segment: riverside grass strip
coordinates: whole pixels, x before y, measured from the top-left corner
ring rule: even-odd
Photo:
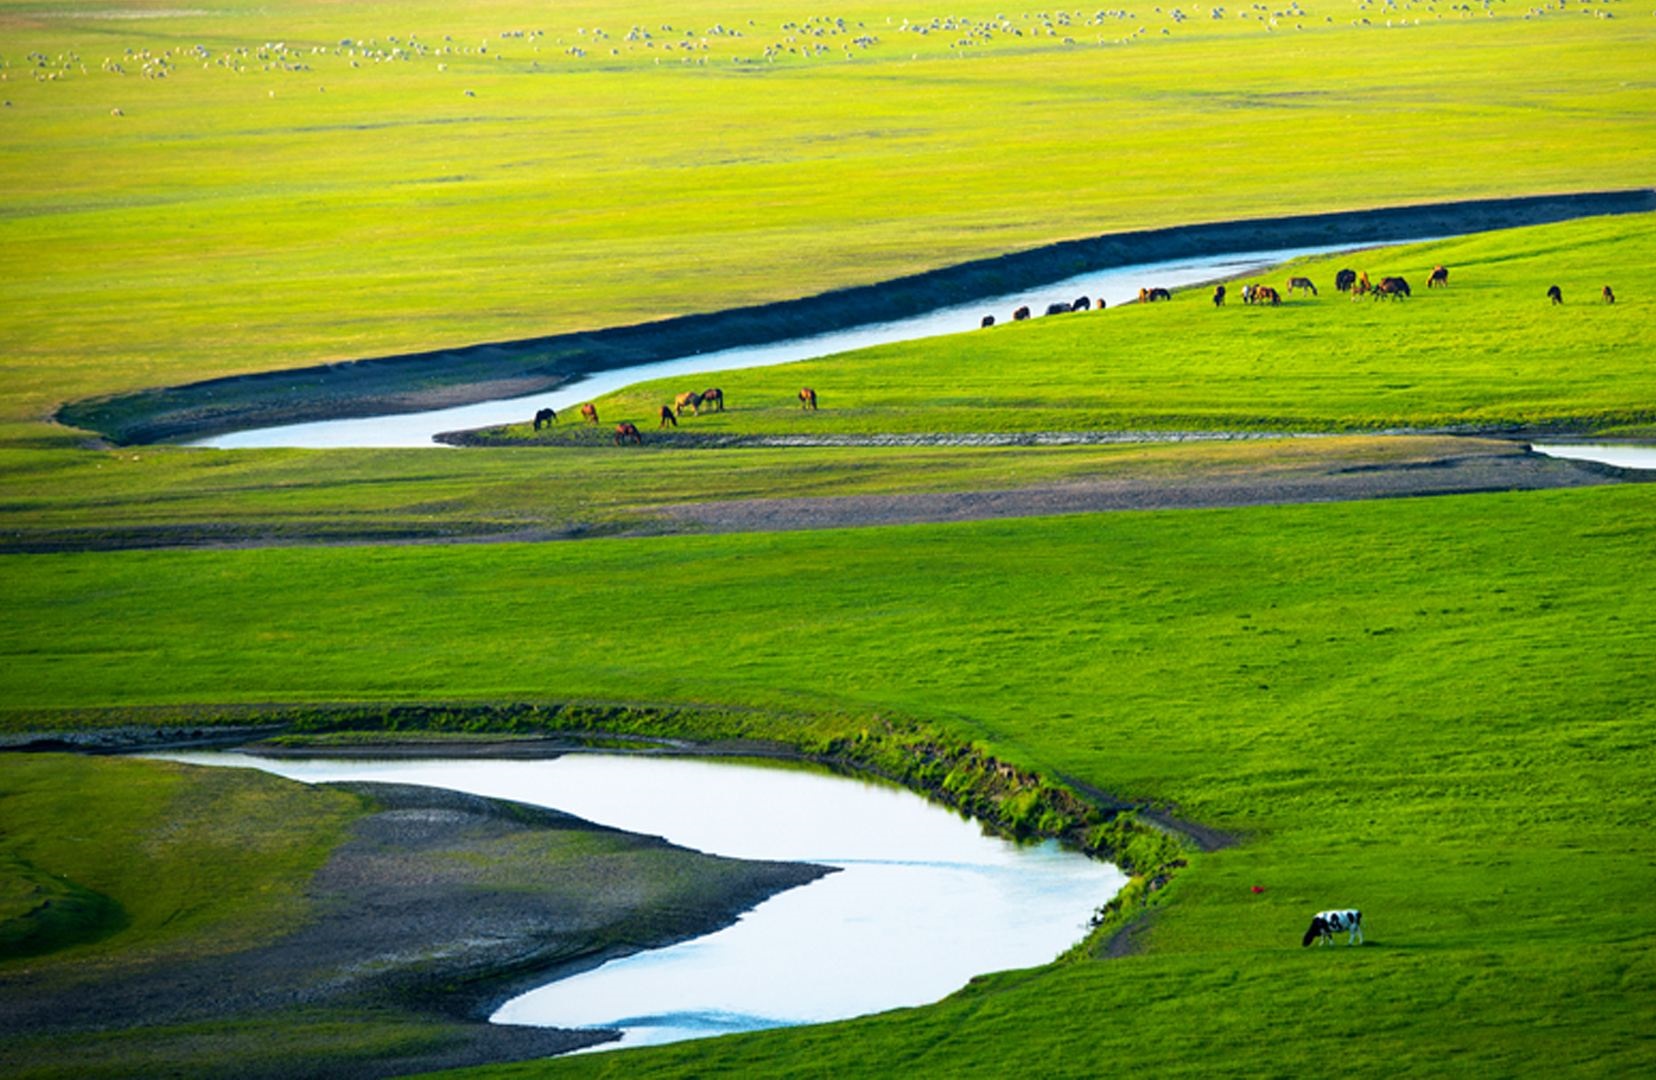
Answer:
[[[632,322],[792,297],[1123,228],[1483,196],[1609,189],[1649,184],[1655,110],[1645,71],[1655,31],[1647,18],[1594,19],[1584,10],[1532,20],[1516,1],[1472,14],[1414,2],[1391,29],[1354,3],[1312,4],[1301,28],[1241,18],[1175,20],[1145,4],[1108,26],[1028,31],[959,49],[956,33],[917,33],[937,13],[861,3],[834,14],[863,29],[819,40],[790,8],[700,1],[657,16],[601,4],[558,10],[521,3],[399,6],[395,17],[303,0],[256,6],[235,0],[206,12],[114,3],[93,11],[3,7],[5,148],[0,167],[0,262],[8,271],[0,439],[61,446],[70,436],[41,424],[65,400],[239,373]],[[653,64],[659,51],[617,39],[568,56],[597,27],[616,39],[647,18],[659,40],[723,23],[745,36],[710,38],[712,65]],[[837,58],[735,64],[735,56],[831,41]],[[865,31],[882,40],[847,62],[838,47]],[[142,66],[171,48],[166,78],[143,78]],[[545,38],[499,37],[544,28]]]
[[[989,1074],[1036,1057],[1071,1075],[1126,1062],[1169,1072],[1342,1072],[1348,1074],[1523,1072],[1539,1055],[1574,1075],[1621,1074],[1646,1058],[1651,996],[1646,803],[1656,770],[1647,664],[1655,610],[1644,570],[1656,508],[1648,487],[1353,504],[1109,516],[805,534],[625,540],[607,544],[8,557],[4,562],[15,613],[0,635],[6,701],[15,709],[244,701],[646,699],[742,710],[747,729],[783,739],[889,710],[919,718],[1017,767],[1176,807],[1181,816],[1231,833],[1240,843],[1202,856],[1160,892],[1138,955],[987,978],[938,1006],[859,1021],[595,1060],[548,1063],[532,1070],[787,1073],[807,1062],[872,1076],[893,1068]],[[1353,903],[1372,921],[1371,944],[1359,950],[1300,950],[1307,912]]]

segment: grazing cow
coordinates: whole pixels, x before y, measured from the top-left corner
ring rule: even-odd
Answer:
[[[1058,314],[1067,313],[1071,310],[1068,304],[1060,302],[1056,302],[1048,305],[1045,314],[1049,316]]]
[[[703,405],[711,407],[715,411],[720,412],[724,411],[724,396],[721,388],[709,388],[702,392],[701,396]]]
[[[807,387],[800,390],[797,395],[803,409],[808,409],[813,411],[817,410],[817,393],[812,389]]]
[[[684,392],[677,395],[674,402],[674,412],[681,417],[683,410],[687,407],[691,409],[693,415],[699,415],[699,408],[703,400],[702,395],[695,392]]]
[[[1021,321],[1029,319],[1031,316],[1030,308],[1027,306],[1021,306],[1014,311],[1013,316],[1014,321]]]
[[[599,424],[599,417],[595,405],[591,403],[585,403],[580,406],[580,412],[582,416],[588,423],[595,424]]]
[[[1546,294],[1553,304],[1557,305],[1562,303],[1562,296],[1560,287],[1555,284],[1549,287]]]
[[[678,427],[678,422],[672,407],[665,405],[661,405],[659,412],[659,418],[658,429],[670,425],[674,427]]]
[[[996,322],[995,318],[992,314],[983,316],[980,324],[980,328],[989,328],[994,326]]]
[[[534,430],[538,432],[544,426],[550,426],[556,422],[556,414],[554,410],[548,407],[540,409],[535,413],[533,422]]]
[[[1302,940],[1302,947],[1308,947],[1315,941],[1325,944],[1333,944],[1333,934],[1343,931],[1348,932],[1348,945],[1363,943],[1362,913],[1356,909],[1342,909],[1321,912],[1315,915]]]
[[[1263,304],[1267,303],[1275,306],[1281,304],[1281,295],[1274,287],[1261,285],[1256,287],[1255,298],[1255,303]]]
[[[1428,288],[1443,287],[1447,286],[1449,271],[1444,265],[1438,265],[1434,267],[1428,280]]]
[[[1154,287],[1140,292],[1146,298],[1145,302],[1167,301],[1171,299],[1171,294],[1168,289],[1160,287]]]
[[[1335,275],[1335,284],[1336,290],[1343,293],[1347,292],[1355,285],[1357,278],[1357,273],[1350,269],[1342,269]]]
[[[1383,278],[1373,291],[1373,297],[1377,299],[1384,297],[1390,299],[1408,298],[1411,294],[1410,287],[1404,278],[1393,276]]]
[[[1612,304],[1615,302],[1615,297],[1611,286],[1605,285],[1602,290],[1602,298],[1605,303]]]
[[[614,431],[614,443],[618,446],[629,440],[636,445],[641,445],[641,435],[636,425],[630,422],[623,422],[616,425]]]
[[[1091,309],[1091,299],[1085,295],[1076,299],[1070,306],[1070,311],[1085,311]]]
[[[1318,290],[1308,277],[1291,276],[1287,283],[1287,291],[1290,295],[1297,289],[1310,291],[1314,296],[1318,294]]]
[[[1213,304],[1216,306],[1224,306],[1226,298],[1226,287],[1223,283],[1216,286],[1213,296]]]

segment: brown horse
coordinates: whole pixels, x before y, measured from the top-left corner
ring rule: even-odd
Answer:
[[[616,425],[614,431],[614,443],[618,446],[629,440],[636,445],[641,445],[641,435],[636,425],[630,422],[623,422]]]
[[[712,407],[714,411],[720,412],[724,411],[724,395],[721,388],[709,388],[701,393],[702,404]]]
[[[699,409],[703,399],[699,393],[693,392],[683,392],[676,396],[673,407],[676,414],[681,416],[684,409],[689,407],[694,415],[699,415]]]
[[[1434,267],[1428,280],[1428,288],[1443,287],[1447,287],[1449,272],[1447,268],[1441,264]]]
[[[534,430],[538,432],[544,426],[552,426],[556,421],[556,414],[554,410],[549,407],[540,409],[535,413],[533,422]]]
[[[1408,298],[1412,293],[1406,280],[1401,277],[1387,276],[1373,289],[1373,297],[1377,299],[1384,297],[1388,299]]]
[[[580,406],[580,412],[582,416],[588,423],[595,424],[599,424],[599,417],[594,403],[585,403]]]
[[[1021,306],[1014,311],[1013,316],[1013,321],[1022,321],[1031,318],[1031,312],[1029,306]]]
[[[1351,289],[1351,295],[1354,300],[1359,297],[1371,291],[1371,285],[1367,272],[1363,271],[1356,280]]]
[[[803,409],[808,409],[814,411],[818,409],[817,400],[817,395],[815,390],[807,387],[801,389],[797,395]]]
[[[1287,286],[1287,293],[1291,295],[1296,289],[1310,291],[1314,296],[1319,295],[1316,287],[1309,278],[1293,276],[1288,279]]]
[[[1611,304],[1615,303],[1615,297],[1611,286],[1605,285],[1602,290],[1602,298],[1604,303]]]
[[[661,405],[659,412],[660,419],[658,424],[658,428],[665,427],[670,424],[675,427],[679,425],[673,409],[669,406]]]
[[[1262,304],[1280,305],[1282,301],[1281,295],[1274,287],[1262,285],[1257,287],[1255,294],[1255,303]]]

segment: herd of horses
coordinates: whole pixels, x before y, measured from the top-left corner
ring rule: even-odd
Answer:
[[[686,408],[697,417],[703,409],[720,412],[725,410],[725,395],[721,388],[713,387],[700,392],[690,391],[677,394],[672,404],[660,406],[658,414],[658,429],[669,426],[676,427]],[[628,443],[642,445],[642,435],[636,423],[624,421],[615,425],[613,431],[613,443],[618,446]],[[544,427],[549,428],[557,422],[557,412],[550,407],[542,407],[533,416],[533,428],[537,433]],[[800,389],[797,396],[801,408],[816,411],[818,407],[816,390],[806,387]],[[600,421],[595,403],[588,402],[581,405],[579,411],[585,422],[597,426]]]
[[[1375,284],[1367,273],[1346,268],[1335,274],[1335,289],[1357,300],[1366,295],[1374,299],[1403,299],[1411,296],[1411,287],[1402,276],[1384,276]],[[715,387],[698,392],[690,391],[677,394],[672,404],[660,406],[658,428],[677,426],[686,409],[698,417],[703,409],[722,412],[726,404],[723,390]],[[1239,293],[1245,305],[1281,305],[1284,293],[1269,285],[1250,283],[1242,286]],[[1059,302],[1048,305],[1047,315],[1106,308],[1105,299],[1083,296],[1067,304]],[[613,438],[616,445],[643,443],[641,433],[633,422],[615,424]],[[1289,296],[1298,291],[1319,295],[1316,285],[1306,276],[1290,276],[1284,290]],[[1138,301],[1145,304],[1172,299],[1170,289],[1150,286],[1139,290]],[[540,408],[532,418],[535,432],[555,424],[558,415],[551,407]],[[1449,270],[1441,264],[1434,267],[1427,280],[1428,289],[1448,286]],[[818,406],[816,390],[805,386],[796,395],[802,409],[816,411]],[[595,404],[583,403],[578,409],[586,422],[595,425],[600,422]],[[1214,306],[1224,306],[1228,293],[1226,284],[1216,285],[1212,296]],[[1563,304],[1561,286],[1551,285],[1546,294],[1553,305]],[[1013,312],[1013,321],[1031,319],[1031,308],[1022,305]],[[1613,305],[1616,297],[1610,285],[1604,285],[1601,292],[1602,302]],[[994,315],[983,315],[980,326],[987,329],[997,324]]]

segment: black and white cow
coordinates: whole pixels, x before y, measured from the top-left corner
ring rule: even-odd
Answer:
[[[1315,915],[1302,941],[1302,946],[1308,946],[1320,939],[1320,944],[1332,944],[1334,934],[1343,931],[1348,932],[1348,945],[1363,943],[1362,913],[1356,909],[1322,911]]]

